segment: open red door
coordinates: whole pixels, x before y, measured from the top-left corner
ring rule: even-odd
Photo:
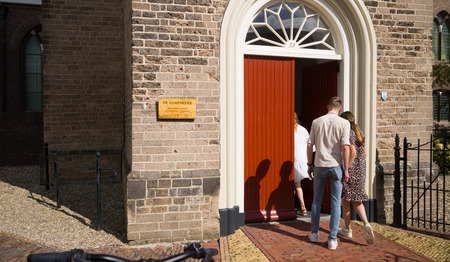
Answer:
[[[334,61],[303,68],[302,75],[302,99],[301,104],[302,120],[302,124],[309,132],[311,129],[311,124],[314,119],[327,113],[327,104],[332,97],[337,95],[337,81],[338,65],[336,61]],[[302,188],[304,192],[304,200],[306,206],[311,206],[313,198],[313,181],[306,179],[302,181]],[[328,182],[324,192],[322,203],[322,211],[328,213],[330,212],[331,196],[329,182]]]
[[[244,148],[245,152],[244,167],[245,176],[244,209],[246,222],[257,222],[275,220],[287,220],[296,219],[294,208],[293,160],[294,156],[293,143],[293,125],[295,81],[295,59],[255,56],[245,56],[244,63],[244,97],[245,143]]]

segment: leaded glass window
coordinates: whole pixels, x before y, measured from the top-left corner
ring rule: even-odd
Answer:
[[[25,102],[26,100],[25,109],[27,111],[42,111],[42,80],[41,45],[39,40],[41,36],[41,33],[39,33],[39,38],[35,36],[30,37],[26,45],[25,52],[25,80],[26,78],[25,87]]]
[[[440,94],[436,92],[433,92],[433,120],[436,121],[448,121],[449,119],[449,109],[450,105],[449,104],[450,100],[448,96],[447,95],[442,93]]]
[[[289,48],[305,48],[312,49],[335,50],[331,32],[329,28],[318,13],[313,11],[302,4],[285,2],[282,2],[266,8],[256,14],[248,30],[246,40],[246,45],[274,46]]]
[[[438,45],[439,37],[439,31],[438,26],[435,21],[433,24],[432,35],[432,58],[437,60],[438,58],[438,53],[439,43]]]
[[[450,21],[449,15],[443,11],[436,16],[433,22],[432,51],[433,51],[432,58],[438,60],[450,60],[450,37],[449,33]]]
[[[441,55],[441,60],[446,60],[450,59],[450,45],[449,28],[447,23],[444,23],[444,24],[442,28],[441,47],[442,52]]]

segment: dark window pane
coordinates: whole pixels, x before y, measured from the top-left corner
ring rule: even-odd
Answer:
[[[438,58],[438,47],[439,49],[438,37],[439,33],[438,32],[438,27],[434,21],[433,25],[432,36],[432,58],[437,60]]]
[[[448,121],[450,104],[450,99],[448,95],[442,94],[440,98],[441,99],[440,104],[440,111],[438,107],[439,104],[438,99],[439,101],[439,97],[438,93],[433,93],[433,120],[437,122],[438,111],[440,114],[440,121]]]
[[[446,23],[444,23],[442,30],[442,34],[441,43],[442,47],[441,56],[441,60],[449,60],[450,58],[450,44],[449,29]]]
[[[42,111],[42,106],[41,97],[42,89],[41,85],[42,83],[42,79],[41,71],[42,73],[41,53],[40,43],[33,35],[28,41],[26,46],[25,57],[25,68],[26,86],[25,91],[26,107],[26,111]]]

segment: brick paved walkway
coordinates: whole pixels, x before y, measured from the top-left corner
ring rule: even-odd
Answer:
[[[0,261],[26,261],[27,254],[34,253],[38,253],[53,252],[53,250],[43,247],[31,244],[14,238],[6,234],[0,233]]]
[[[338,236],[339,245],[335,251],[328,250],[327,239],[329,232],[328,227],[329,221],[323,221],[320,223],[319,242],[315,243],[310,242],[307,235],[310,231],[310,222],[298,222],[277,224],[257,224],[244,226],[242,229],[245,233],[271,261],[378,261],[432,261],[427,258],[393,242],[375,233],[375,245],[367,245],[362,226],[353,226],[353,239]],[[341,219],[341,228],[344,222]]]
[[[285,222],[281,224],[250,224],[241,228],[246,235],[267,257],[271,261],[391,261],[432,261],[427,258],[375,233],[376,240],[374,245],[367,245],[364,237],[363,228],[357,225],[353,226],[353,238],[338,237],[339,244],[335,252],[327,249],[328,221],[322,221],[318,243],[311,243],[307,236],[310,229],[310,222],[296,221],[294,222]],[[135,247],[111,246],[85,251],[93,253],[104,253],[126,258],[131,260],[148,259],[160,259],[183,252],[183,246],[179,244],[169,245]],[[28,254],[35,253],[53,252],[53,249],[37,245],[0,233],[0,261],[25,261]],[[219,241],[212,240],[205,244],[206,247],[219,249]],[[240,250],[228,250],[226,246],[221,246],[222,250],[231,253],[240,252]],[[215,261],[224,261],[228,259],[221,259],[220,253],[215,257]],[[248,260],[242,261],[252,261],[247,255]],[[220,243],[225,243],[222,238]],[[341,227],[343,222],[341,219]]]

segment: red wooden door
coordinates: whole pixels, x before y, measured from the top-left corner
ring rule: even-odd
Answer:
[[[294,157],[293,142],[293,124],[295,80],[294,75],[295,63],[294,59],[256,56],[245,56],[244,63],[244,113],[245,143],[244,147],[245,153],[244,159],[245,185],[244,200],[245,222],[255,222],[275,220],[290,220],[296,218],[294,207],[293,161]]]
[[[302,73],[302,100],[301,104],[302,110],[302,125],[310,132],[312,122],[315,118],[319,117],[327,113],[327,104],[332,97],[337,95],[337,79],[338,67],[337,62],[334,61],[303,68]],[[302,188],[304,191],[304,196],[305,206],[311,206],[313,198],[313,182],[309,180],[302,180]],[[330,212],[331,196],[329,183],[328,182],[324,192],[322,204],[322,211],[329,213]]]

